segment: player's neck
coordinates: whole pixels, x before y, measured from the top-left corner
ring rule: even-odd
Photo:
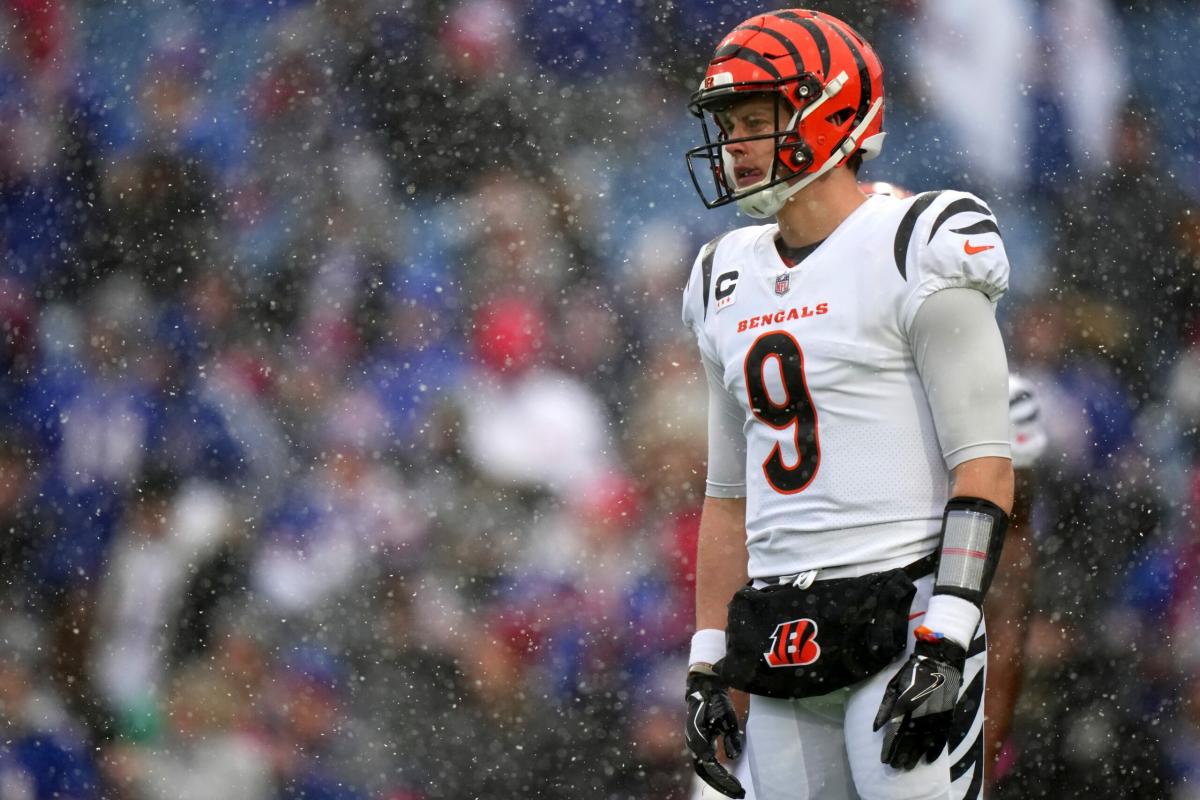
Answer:
[[[786,246],[797,248],[806,246],[825,239],[856,209],[865,202],[866,197],[858,187],[856,177],[849,169],[838,168],[815,181],[790,199],[776,216],[781,238]]]

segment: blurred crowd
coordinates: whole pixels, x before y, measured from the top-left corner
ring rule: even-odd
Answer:
[[[751,2],[503,0],[3,0],[0,20],[0,799],[687,798],[691,784],[681,742],[682,680],[692,623],[692,560],[704,476],[706,399],[694,346],[679,320],[681,289],[698,246],[737,219],[699,206],[680,155],[697,135],[683,103],[723,31],[763,6]],[[1034,525],[1040,552],[1018,722],[997,771],[996,797],[1200,797],[1200,104],[1190,91],[1200,12],[1193,2],[847,0],[814,4],[844,17],[877,43],[889,71],[888,146],[866,176],[920,189],[972,189],[996,207],[1014,265],[1012,294],[1001,306],[1012,364],[1039,388],[1051,447],[1038,472]]]

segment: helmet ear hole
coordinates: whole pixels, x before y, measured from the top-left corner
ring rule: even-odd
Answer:
[[[826,120],[833,125],[840,127],[853,118],[856,112],[854,108],[846,107],[827,116]]]

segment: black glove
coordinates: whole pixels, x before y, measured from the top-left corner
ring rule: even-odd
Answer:
[[[923,754],[928,762],[934,761],[946,745],[961,684],[966,650],[947,638],[940,638],[934,641],[918,640],[913,654],[888,684],[881,705],[874,722],[874,731],[886,726],[881,756],[882,762],[899,769],[908,770],[915,767]]]
[[[685,739],[696,774],[714,789],[732,798],[745,798],[745,791],[739,782],[717,759],[715,745],[718,736],[723,736],[726,755],[736,759],[742,750],[742,735],[738,727],[737,716],[723,681],[717,675],[692,670],[687,676],[687,720],[685,726]]]

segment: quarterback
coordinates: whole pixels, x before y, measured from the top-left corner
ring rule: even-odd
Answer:
[[[759,800],[814,798],[956,798],[981,796],[985,637],[981,607],[995,573],[1013,501],[1006,357],[993,309],[1007,288],[1008,264],[997,222],[984,201],[961,191],[930,192],[904,199],[862,193],[855,176],[862,161],[878,155],[884,139],[882,67],[871,47],[846,24],[825,13],[796,9],[763,14],[738,25],[719,45],[689,106],[700,122],[705,142],[687,153],[693,180],[708,208],[733,203],[748,216],[773,222],[733,230],[701,248],[684,292],[683,319],[696,336],[709,390],[708,471],[697,558],[697,618],[687,679],[686,740],[697,775],[726,796],[744,797],[747,789],[717,758],[718,741],[730,757],[745,751],[741,773]],[[750,693],[744,740],[727,689]]]

